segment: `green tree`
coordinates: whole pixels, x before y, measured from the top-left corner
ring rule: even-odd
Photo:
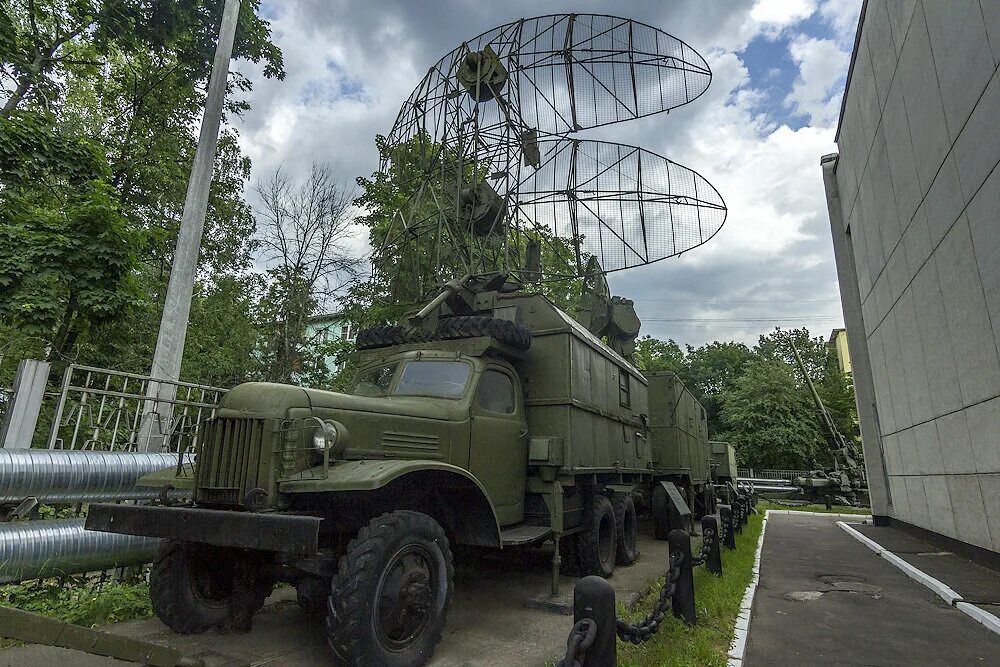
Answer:
[[[130,260],[120,282],[101,277],[108,289],[142,285],[140,294],[130,294],[130,308],[106,298],[108,317],[73,318],[65,334],[49,334],[54,352],[98,365],[140,372],[148,370],[180,220],[223,4],[222,0],[175,0],[152,3],[135,0],[13,0],[0,15],[0,84],[9,93],[1,114],[13,121],[1,129],[0,151],[17,138],[11,127],[25,128],[24,117],[34,117],[49,129],[33,136],[37,143],[17,152],[25,169],[36,169],[48,153],[47,135],[58,134],[91,147],[107,163],[101,174],[103,200],[117,215],[116,237],[129,243],[108,243],[103,254],[90,252],[96,262],[116,251],[121,261],[104,261],[109,270]],[[187,344],[190,351],[217,346],[219,359],[245,358],[246,340],[256,335],[257,324],[244,306],[260,295],[250,275],[255,225],[252,212],[243,197],[243,185],[249,175],[250,161],[241,154],[233,131],[224,127],[218,149]],[[283,77],[281,53],[271,42],[267,23],[257,16],[259,3],[255,0],[242,3],[233,57],[263,62],[266,76]],[[65,217],[68,190],[58,179],[53,186],[44,180],[24,188],[38,215],[25,217],[25,209],[10,209],[22,217],[14,221],[9,213],[5,224],[17,223],[22,234],[30,231],[39,247],[57,247],[65,240],[41,223],[41,206]],[[244,316],[229,320],[230,330],[221,335],[209,319],[197,317],[201,309],[219,310],[221,294],[227,296]],[[248,79],[231,72],[225,113],[238,115],[249,107],[242,98],[249,89]],[[185,360],[184,373],[200,379],[244,377],[252,368],[193,367]],[[10,328],[0,333],[9,347],[26,331]],[[52,272],[70,266],[67,259],[52,259]]]
[[[706,410],[710,433],[723,428],[720,420],[721,400],[724,393],[732,387],[734,381],[743,375],[746,365],[753,359],[753,354],[744,344],[736,342],[716,342],[695,348],[688,345],[686,356],[686,365],[679,373],[680,377],[702,403]]]
[[[824,440],[817,422],[812,413],[812,407],[797,385],[789,365],[773,360],[757,359],[745,364],[744,371],[720,397],[721,408],[719,414],[722,430],[714,436],[734,444],[741,465],[789,469],[808,469],[820,465],[828,465]]]
[[[637,367],[641,370],[649,370],[654,371],[667,370],[679,373],[686,369],[686,360],[680,347],[674,340],[662,341],[646,335],[636,341],[636,349],[634,356]]]
[[[63,357],[72,348],[78,335],[94,324],[127,314],[139,302],[140,292],[134,278],[139,234],[123,218],[115,189],[108,182],[109,168],[98,148],[90,140],[74,135],[42,113],[20,112],[0,120],[0,317],[15,326],[16,333],[45,341],[49,360]]]

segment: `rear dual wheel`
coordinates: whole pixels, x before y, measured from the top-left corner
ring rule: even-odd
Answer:
[[[627,493],[615,493],[611,499],[616,525],[616,560],[618,565],[628,566],[634,564],[638,558],[637,536],[638,530],[636,511],[632,495]]]

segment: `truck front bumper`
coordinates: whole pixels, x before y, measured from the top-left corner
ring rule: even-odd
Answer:
[[[320,518],[308,516],[177,507],[103,504],[94,504],[89,506],[85,527],[89,530],[152,537],[176,539],[225,547],[236,547],[267,551],[288,552],[303,555],[313,555],[318,552]]]

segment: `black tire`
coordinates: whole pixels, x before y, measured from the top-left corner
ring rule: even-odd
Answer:
[[[638,559],[639,553],[637,545],[637,518],[635,506],[631,494],[617,493],[611,498],[614,513],[616,528],[616,564],[624,566],[632,565]]]
[[[326,615],[330,586],[328,581],[317,577],[306,577],[297,581],[295,585],[297,602],[300,608],[313,618],[323,619]]]
[[[407,329],[401,326],[379,326],[361,330],[358,334],[356,340],[356,348],[361,350],[368,349],[374,349],[403,344],[408,342]]]
[[[333,652],[351,667],[413,667],[425,664],[430,658],[441,637],[452,595],[454,570],[449,542],[441,526],[430,517],[420,512],[400,510],[381,515],[359,531],[357,537],[350,542],[332,582],[327,615],[327,636]],[[382,588],[392,576],[402,579],[397,589],[408,592],[408,598],[393,600],[388,592],[392,587]],[[397,609],[401,603],[406,605],[403,610]]]
[[[217,556],[210,547],[178,540],[164,540],[155,556],[150,573],[150,597],[153,608],[158,618],[174,631],[181,634],[198,634],[227,623],[229,619],[229,603],[232,596],[231,564]]]
[[[437,336],[443,340],[487,336],[491,337],[517,350],[526,350],[530,348],[531,342],[531,332],[526,326],[507,320],[481,316],[454,316],[440,320],[437,330]]]
[[[614,510],[610,501],[604,494],[595,494],[591,502],[590,511],[585,513],[585,529],[576,535],[576,543],[577,575],[582,576],[595,575],[607,578],[613,574],[616,557],[616,522]]]

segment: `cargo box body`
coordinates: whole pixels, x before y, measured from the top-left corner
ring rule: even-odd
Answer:
[[[649,420],[650,442],[654,473],[660,476],[687,477],[692,485],[702,485],[710,482],[710,451],[708,445],[707,416],[704,409],[675,373],[668,371],[650,371],[646,373],[649,389]]]
[[[713,441],[709,443],[712,451],[713,464],[714,468],[713,473],[716,483],[724,483],[730,481],[736,481],[737,477],[737,465],[734,446],[724,442]]]
[[[650,450],[645,434],[644,415],[649,414],[646,380],[630,363],[603,344],[592,334],[542,296],[529,295],[501,299],[497,311],[516,305],[517,317],[531,328],[533,335],[531,347],[516,365],[523,381],[528,429],[533,441],[547,440],[547,458],[560,462],[562,472],[579,474],[588,471],[650,471]]]

